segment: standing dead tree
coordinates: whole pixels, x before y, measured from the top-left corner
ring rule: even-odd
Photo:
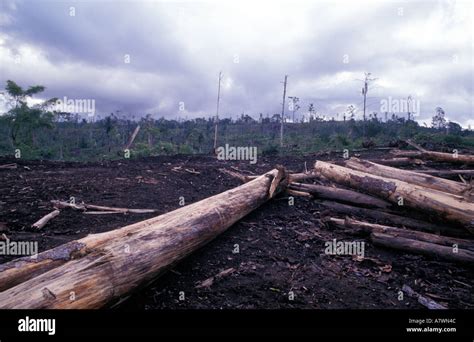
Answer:
[[[137,125],[137,126],[134,130],[126,146],[125,145],[125,150],[129,150],[132,145],[134,141],[140,130],[141,126],[139,125]]]

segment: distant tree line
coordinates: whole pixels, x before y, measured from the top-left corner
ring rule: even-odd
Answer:
[[[28,99],[44,91],[44,86],[34,86],[24,89],[12,81],[7,81],[4,96],[10,108],[8,112],[0,116],[0,155],[13,155],[19,150],[22,158],[33,158],[67,160],[96,160],[124,158],[124,149],[138,123],[141,128],[130,150],[130,158],[145,156],[183,154],[210,154],[213,150],[214,118],[199,118],[182,121],[162,118],[154,119],[149,113],[137,121],[119,118],[113,113],[102,119],[95,122],[90,122],[75,115],[54,110],[55,98],[33,106],[28,105]],[[398,139],[413,138],[420,142],[427,142],[451,148],[474,148],[474,132],[463,129],[456,123],[446,121],[444,110],[440,107],[436,108],[432,121],[432,127],[423,127],[414,121],[387,114],[384,123],[376,113],[371,113],[366,120],[355,120],[354,110],[349,108],[343,120],[325,119],[316,114],[315,106],[310,106],[311,114],[306,122],[286,123],[283,149],[279,144],[279,130],[281,117],[277,114],[271,117],[264,117],[261,113],[257,120],[248,115],[243,114],[236,119],[225,118],[219,119],[219,130],[218,145],[229,144],[235,146],[256,146],[261,154],[269,155],[278,153],[301,154],[327,149],[353,148],[396,145]]]

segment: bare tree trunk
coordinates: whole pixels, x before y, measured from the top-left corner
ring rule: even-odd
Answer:
[[[333,181],[381,198],[396,204],[423,211],[430,213],[435,213],[444,219],[458,223],[464,226],[472,233],[474,233],[474,203],[468,202],[462,197],[431,189],[427,189],[422,187],[394,179],[390,179],[358,171],[353,170],[340,166],[320,161],[317,161],[315,165],[315,171],[320,173],[325,177]]]
[[[289,186],[290,189],[302,191],[310,193],[318,198],[335,200],[338,201],[342,201],[350,203],[357,205],[380,208],[386,208],[392,205],[388,202],[375,197],[360,193],[355,191],[326,186],[311,184],[295,183],[291,183]]]
[[[433,243],[416,240],[395,236],[388,234],[373,232],[371,235],[371,239],[373,243],[380,246],[392,248],[413,253],[417,253],[440,258],[452,261],[468,263],[472,265],[474,261],[474,254],[472,251],[460,249],[455,253],[453,247],[444,246]]]
[[[284,187],[285,171],[275,169],[243,185],[163,215],[106,233],[91,235],[87,237],[39,254],[36,261],[25,258],[0,265],[0,283],[3,290],[0,294],[0,308],[99,308],[119,298],[138,286],[151,281],[173,264],[182,259],[217,236],[243,217],[271,198]]]
[[[345,161],[345,166],[350,168],[356,170],[383,177],[397,179],[409,183],[453,194],[462,196],[466,195],[469,196],[470,187],[465,184],[448,180],[433,176],[395,168],[389,166],[381,165],[368,161],[362,160],[355,158]]]
[[[470,236],[470,234],[463,229],[456,227],[452,227],[445,225],[438,225],[404,216],[397,215],[392,213],[388,213],[383,211],[358,207],[330,201],[322,201],[319,203],[328,208],[324,211],[334,213],[359,217],[365,217],[373,219],[380,223],[429,232],[437,234],[441,234],[457,236]]]
[[[449,153],[430,151],[425,149],[414,143],[409,140],[406,141],[411,145],[419,150],[417,151],[401,151],[397,150],[392,152],[398,156],[415,157],[419,157],[440,162],[459,163],[463,164],[474,165],[474,155],[470,155],[455,153]]]

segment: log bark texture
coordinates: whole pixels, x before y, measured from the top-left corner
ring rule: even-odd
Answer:
[[[437,234],[451,235],[461,237],[470,236],[470,234],[460,227],[443,225],[438,225],[423,221],[400,215],[404,213],[396,214],[382,211],[375,209],[371,209],[358,207],[331,201],[321,201],[319,203],[326,207],[326,212],[328,211],[334,213],[342,214],[346,216],[367,217],[376,220],[380,223],[384,224],[391,225],[429,232]]]
[[[469,192],[473,189],[466,184],[445,179],[425,174],[422,174],[411,171],[399,169],[388,166],[378,164],[368,161],[355,158],[345,161],[345,166],[352,169],[383,177],[397,179],[409,183],[457,195],[471,197]]]
[[[289,188],[294,190],[307,192],[318,198],[327,199],[352,203],[356,205],[371,207],[382,208],[386,208],[392,206],[389,202],[382,200],[378,198],[354,191],[333,187],[318,185],[314,184],[294,183],[289,184]]]
[[[472,240],[449,237],[413,230],[405,229],[384,225],[377,224],[346,218],[344,222],[344,227],[368,233],[376,232],[389,234],[396,237],[400,237],[432,243],[445,246],[452,247],[456,245],[460,248],[469,250],[474,253],[474,241]]]
[[[46,308],[98,308],[111,303],[138,286],[151,281],[173,264],[185,257],[217,236],[243,217],[271,198],[270,189],[274,195],[283,189],[275,181],[282,183],[285,178],[281,171],[275,169],[243,185],[160,216],[105,233],[90,235],[83,239],[71,242],[40,254],[35,260],[24,258],[0,265],[0,285],[4,291],[0,293],[0,308],[27,308],[31,309]],[[74,300],[70,299],[74,292]]]
[[[461,197],[432,189],[427,189],[423,187],[411,184],[395,179],[390,179],[358,171],[321,161],[315,162],[315,169],[327,178],[333,181],[381,198],[396,204],[400,203],[401,198],[403,201],[403,205],[407,207],[431,213],[435,213],[444,219],[461,224],[472,233],[474,233],[474,203],[468,201]]]
[[[394,150],[390,152],[398,157],[421,158],[439,162],[445,162],[457,164],[461,164],[474,165],[474,155],[461,154],[440,152],[424,150],[425,151],[412,151]]]
[[[471,265],[474,261],[474,252],[468,250],[460,249],[455,253],[453,247],[444,246],[433,243],[423,241],[415,240],[384,233],[374,232],[371,235],[371,239],[375,245],[401,250],[409,252],[427,255],[432,257],[436,257],[452,261],[467,263]]]

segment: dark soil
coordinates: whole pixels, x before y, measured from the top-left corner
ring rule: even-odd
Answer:
[[[296,197],[293,205],[289,205],[287,195],[282,194],[243,219],[213,241],[184,260],[153,283],[138,290],[120,304],[118,309],[231,308],[316,308],[327,309],[350,308],[424,308],[415,300],[406,296],[400,301],[399,291],[405,283],[418,292],[451,308],[473,308],[474,268],[428,257],[375,247],[367,239],[328,229],[320,220],[323,208],[310,199]],[[210,156],[187,156],[159,157],[98,163],[71,163],[16,160],[1,158],[0,164],[15,162],[19,165],[17,169],[0,170],[0,231],[13,241],[24,240],[38,241],[41,251],[90,234],[107,231],[152,217],[158,214],[141,214],[85,215],[75,210],[64,210],[39,232],[30,225],[52,210],[51,199],[68,200],[71,196],[78,202],[100,205],[133,208],[157,208],[160,214],[179,208],[180,196],[189,204],[239,185],[239,181],[220,172],[219,168],[236,167],[250,174],[258,174],[269,170],[278,163],[292,171],[302,172],[305,161],[309,169],[316,159],[337,160],[342,154],[300,157],[268,157],[259,159],[258,163],[218,161]],[[365,240],[365,256],[363,260],[348,256],[333,256],[324,254],[325,242],[334,239],[341,241]],[[229,268],[235,269],[229,274],[216,278],[210,287],[195,288],[204,281]],[[363,158],[384,158],[384,151],[361,152]],[[197,170],[201,175],[186,172],[184,168]],[[13,258],[0,256],[0,264]],[[419,214],[422,219],[434,219]]]

